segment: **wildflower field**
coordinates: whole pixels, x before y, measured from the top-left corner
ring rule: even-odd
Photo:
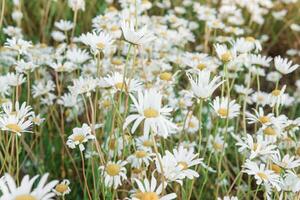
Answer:
[[[300,0],[0,0],[0,200],[222,200],[300,200],[300,72],[299,68],[300,58]]]

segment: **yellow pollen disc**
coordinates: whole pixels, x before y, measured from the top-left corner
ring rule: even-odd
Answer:
[[[222,150],[223,149],[223,145],[216,142],[214,142],[213,145],[214,149],[218,150]]]
[[[72,112],[71,109],[67,109],[65,112],[66,117],[67,116],[70,116],[71,112]]]
[[[193,128],[197,127],[196,126],[196,124],[192,122],[189,122],[188,127]]]
[[[272,91],[272,95],[275,96],[279,96],[281,92],[281,90],[276,89]]]
[[[185,170],[188,169],[188,165],[187,162],[181,161],[182,162],[178,162],[178,166],[182,168],[181,169]]]
[[[116,164],[108,164],[106,167],[106,171],[108,175],[113,176],[115,176],[119,174],[120,172],[120,166]]]
[[[140,200],[159,200],[159,196],[154,192],[140,192],[136,194],[135,197],[139,199]]]
[[[115,25],[111,27],[111,31],[115,31],[119,30],[118,26]]]
[[[73,138],[74,141],[79,141],[77,142],[82,143],[85,138],[86,137],[82,134],[77,134],[79,135],[75,135]]]
[[[226,52],[221,55],[221,60],[224,62],[228,62],[232,60],[232,56],[230,52]]]
[[[113,59],[111,62],[112,64],[117,65],[121,65],[122,64],[122,60],[120,59]]]
[[[142,172],[143,170],[143,168],[133,168],[132,171],[134,174],[138,174]]]
[[[110,101],[108,100],[104,100],[103,102],[103,106],[107,108],[108,107],[110,106]]]
[[[280,174],[282,169],[281,170],[281,166],[280,168],[279,166],[275,164],[271,164],[271,171],[272,169],[275,173]]]
[[[65,184],[58,184],[57,186],[56,184],[55,190],[60,193],[62,194],[63,193],[67,191],[68,190],[68,186]]]
[[[218,111],[218,114],[222,116],[223,117],[227,117],[228,113],[228,109],[224,108],[220,108]]]
[[[34,118],[33,117],[32,122],[37,123],[41,122],[40,121],[40,119],[38,118]]]
[[[246,37],[245,40],[249,42],[255,42],[255,38],[254,38],[250,36],[248,37]]]
[[[120,83],[116,83],[115,86],[116,88],[122,90],[120,89],[125,89],[126,88],[126,84],[125,86],[123,82],[118,82]]]
[[[262,179],[264,180],[268,180],[268,176],[264,173],[262,172],[258,172],[257,175],[258,176]]]
[[[259,121],[263,124],[270,122],[270,118],[266,116],[261,116],[260,118],[259,116]]]
[[[276,133],[275,129],[271,127],[266,127],[268,128],[265,128],[263,132],[265,135],[274,136],[276,135]]]
[[[97,48],[100,49],[104,49],[105,48],[105,44],[101,42],[97,43]]]
[[[144,116],[147,118],[153,118],[158,117],[159,113],[158,111],[152,108],[148,108],[144,110]]]
[[[24,194],[26,195],[20,195],[14,198],[14,200],[36,200],[38,199],[33,196],[28,194]]]
[[[6,127],[7,128],[12,131],[15,132],[21,132],[22,130],[22,128],[17,124],[7,124]]]
[[[17,113],[16,111],[12,111],[11,113],[10,111],[10,115],[15,115],[16,117]]]
[[[172,74],[167,72],[164,72],[160,74],[159,78],[162,80],[166,81],[170,81],[172,78]]]
[[[137,158],[143,158],[147,156],[147,152],[143,151],[136,151],[135,154]]]
[[[150,140],[146,140],[143,142],[143,146],[148,147],[152,147],[154,145],[152,141]]]
[[[199,70],[203,70],[206,69],[206,65],[203,63],[201,63],[197,65],[197,67]]]

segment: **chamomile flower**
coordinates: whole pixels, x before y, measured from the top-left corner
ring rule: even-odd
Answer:
[[[123,19],[122,24],[121,22],[121,27],[125,40],[132,44],[137,45],[144,45],[150,42],[155,39],[155,37],[148,29],[147,31],[147,26],[145,26],[142,28],[138,30],[135,30],[134,24],[132,21],[128,21]]]
[[[70,193],[71,191],[71,189],[69,187],[70,181],[66,179],[63,180],[55,186],[55,188],[51,190],[58,196],[65,196],[65,195]]]
[[[222,135],[218,134],[215,136],[209,135],[208,140],[208,147],[211,151],[215,153],[219,153],[224,152],[224,150],[227,146],[226,142],[224,141],[224,137]]]
[[[211,105],[214,110],[219,117],[223,118],[227,118],[231,119],[239,115],[240,105],[235,102],[235,100],[229,101],[227,97],[224,97],[220,98],[219,96],[214,99],[212,104]]]
[[[211,81],[210,78],[210,72],[206,70],[204,70],[198,72],[198,76],[195,80],[193,79],[191,74],[187,74],[190,81],[193,93],[196,98],[204,99],[204,100],[211,97],[212,93],[224,82],[219,80],[222,78],[219,76],[214,77]]]
[[[279,192],[281,188],[280,186],[281,182],[280,180],[280,176],[273,171],[268,169],[267,169],[266,165],[262,163],[260,164],[257,163],[249,160],[247,160],[243,166],[244,169],[243,172],[249,174],[249,175],[253,175],[256,180],[257,185],[261,185],[262,183],[267,186],[270,185],[274,187],[275,187]]]
[[[143,149],[137,149],[134,153],[127,158],[127,161],[135,168],[140,168],[142,166],[148,167],[148,166],[152,160],[151,155],[152,157],[152,153],[150,153]]]
[[[12,102],[3,103],[2,106],[2,108],[4,112],[7,116],[15,116],[19,119],[23,119],[24,118],[29,117],[34,114],[32,110],[32,107],[28,105],[26,105],[26,102],[23,102],[20,107],[20,104],[17,100],[14,105]]]
[[[150,181],[146,178],[142,181],[135,179],[135,181],[137,184],[138,188],[134,194],[132,196],[131,200],[171,200],[176,198],[177,197],[176,193],[164,194],[163,193],[163,188],[162,184],[158,185],[157,182],[156,178],[152,175],[151,177],[151,181]]]
[[[31,42],[26,41],[20,38],[16,38],[14,37],[10,39],[7,39],[7,40],[4,45],[6,48],[11,49],[16,51],[20,54],[28,53],[27,52],[27,51],[31,46],[32,48],[32,46]]]
[[[228,49],[226,45],[222,44],[215,44],[214,47],[216,51],[218,57],[222,62],[226,63],[231,61],[236,57],[236,53],[235,49]]]
[[[71,21],[65,20],[61,20],[54,23],[54,25],[55,27],[64,32],[66,32],[72,29],[74,25]]]
[[[165,138],[179,128],[175,124],[169,120],[169,116],[172,109],[166,106],[162,108],[162,95],[158,92],[153,89],[150,90],[146,90],[143,94],[142,90],[138,92],[138,96],[137,100],[133,95],[130,95],[133,102],[133,107],[137,114],[132,114],[127,117],[123,126],[124,130],[130,123],[134,123],[131,129],[132,134],[135,131],[142,121],[144,121],[144,134],[148,134],[152,131],[157,134]]]
[[[125,161],[120,160],[116,162],[109,161],[105,166],[100,166],[99,169],[104,177],[104,182],[105,186],[110,187],[114,187],[112,188],[116,189],[121,185],[123,181],[127,179],[126,173],[127,171],[125,167],[125,165],[128,163]]]
[[[107,53],[110,49],[111,48],[114,41],[111,35],[107,33],[102,31],[99,33],[95,32],[84,34],[82,34],[79,39],[80,41],[86,45],[91,49],[92,53],[97,54],[101,52]]]
[[[74,12],[80,10],[84,11],[85,9],[85,0],[68,0],[68,5]]]
[[[21,136],[21,134],[27,132],[32,132],[28,130],[31,127],[32,123],[30,120],[26,120],[25,118],[19,119],[18,117],[13,115],[8,115],[10,116],[4,116],[0,117],[0,126],[1,130],[8,131],[15,133],[19,136]]]
[[[9,174],[5,174],[3,178],[4,179],[0,179],[0,189],[2,193],[0,200],[51,200],[55,197],[55,193],[51,191],[55,186],[58,182],[59,181],[54,180],[48,183],[46,183],[48,176],[48,174],[44,174],[41,178],[36,187],[34,189],[34,183],[36,183],[39,176],[37,175],[30,179],[28,175],[24,176],[19,186],[17,186],[15,181],[13,179]]]
[[[263,125],[270,125],[272,121],[274,115],[275,114],[271,113],[265,115],[264,112],[263,108],[261,107],[259,107],[258,111],[255,109],[252,110],[256,113],[254,114],[252,114],[248,112],[246,113],[247,119],[249,124],[258,123],[258,122],[262,124]]]
[[[277,165],[282,168],[287,169],[293,169],[299,166],[300,166],[300,159],[296,159],[295,156],[291,156],[287,154],[282,157],[281,156],[279,151],[276,152],[276,153],[272,155],[272,161]]]
[[[287,74],[291,73],[296,70],[299,66],[300,65],[296,64],[293,65],[292,61],[289,61],[286,57],[285,59],[280,56],[276,56],[274,59],[274,63],[276,70],[283,74]]]
[[[8,73],[7,75],[6,73],[6,78],[8,85],[13,86],[18,86],[22,84],[26,81],[26,79],[23,74],[13,73]]]
[[[122,91],[131,92],[131,93],[139,90],[140,88],[141,90],[141,83],[138,81],[134,79],[130,79],[130,81],[128,78],[124,78],[123,75],[117,72],[115,72],[111,75],[109,75],[103,79],[106,81],[109,86],[113,87],[114,91]]]
[[[80,151],[84,151],[85,150],[84,143],[87,143],[89,139],[90,140],[94,140],[95,138],[95,136],[91,134],[91,129],[87,124],[83,124],[81,128],[75,127],[77,128],[74,128],[72,132],[73,132],[68,138],[67,142],[65,143],[67,144],[69,148],[73,149],[77,146],[79,146]]]

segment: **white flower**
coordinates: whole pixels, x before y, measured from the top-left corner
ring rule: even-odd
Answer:
[[[26,79],[23,74],[7,73],[6,76],[6,78],[8,85],[13,86],[18,86],[22,84],[26,81]]]
[[[68,31],[72,29],[74,25],[71,21],[64,20],[60,20],[60,21],[54,23],[54,26],[64,32]]]
[[[124,39],[130,43],[137,45],[144,45],[155,39],[155,37],[152,33],[148,31],[146,26],[136,31],[134,27],[134,23],[131,21],[123,20],[121,24],[122,31],[123,33]]]
[[[5,41],[4,47],[6,47],[13,50],[18,51],[19,54],[22,54],[27,53],[28,48],[32,47],[32,46],[31,42],[26,41],[20,38],[16,38],[14,37],[10,39],[7,39],[6,43]]]
[[[7,116],[15,116],[19,119],[20,119],[24,118],[29,117],[34,114],[32,110],[31,106],[26,106],[26,102],[23,102],[20,107],[20,105],[18,101],[14,104],[14,106],[12,102],[3,103],[2,106],[2,108],[4,112]]]
[[[81,42],[88,46],[91,49],[92,53],[97,54],[100,52],[102,52],[107,53],[110,49],[114,41],[111,35],[108,34],[103,31],[102,30],[99,34],[95,32],[84,34],[81,35],[79,39],[80,41]]]
[[[226,63],[231,61],[236,57],[236,53],[235,49],[228,49],[226,45],[222,44],[215,44],[214,47],[218,57],[222,62]]]
[[[91,77],[87,77],[85,78],[81,76],[77,79],[73,80],[73,85],[68,87],[72,95],[76,96],[82,94],[89,94],[94,91],[95,91],[96,88],[98,83],[98,80]]]
[[[206,99],[210,97],[211,97],[212,93],[224,82],[219,80],[222,78],[219,76],[214,77],[211,81],[210,78],[210,71],[204,70],[200,71],[198,71],[198,77],[194,80],[190,74],[187,74],[188,77],[190,81],[193,93],[196,98]]]
[[[128,163],[125,161],[120,160],[116,162],[113,162],[109,161],[105,166],[101,166],[100,165],[99,170],[101,170],[101,173],[104,177],[104,182],[105,186],[110,187],[112,187],[112,185],[114,189],[118,189],[116,188],[123,183],[121,182],[127,179],[126,172],[127,171],[125,167],[124,166]]]
[[[68,0],[68,5],[74,12],[80,10],[84,11],[85,9],[85,0]]]
[[[292,61],[290,61],[286,58],[284,59],[280,57],[282,56],[276,56],[274,59],[274,63],[276,70],[277,70],[281,73],[284,74],[288,74],[296,70],[299,66],[300,65],[296,64],[293,65]]]
[[[33,123],[29,120],[25,120],[25,118],[20,119],[16,116],[10,115],[8,116],[4,116],[0,117],[0,128],[5,131],[10,131],[17,134],[19,136],[21,136],[21,133],[26,132],[31,132],[25,129],[28,129],[32,124]]]
[[[68,49],[66,53],[66,58],[70,61],[75,64],[79,64],[78,65],[82,64],[88,60],[90,59],[90,57],[86,50],[82,50],[78,48],[71,48],[73,49]]]
[[[281,190],[280,185],[280,176],[276,174],[275,173],[274,171],[270,170],[267,169],[265,164],[259,164],[259,165],[255,162],[248,160],[247,159],[245,163],[243,166],[244,169],[243,172],[249,174],[249,175],[253,175],[256,180],[256,183],[259,185],[263,184],[262,183],[266,186],[271,185],[277,189],[279,191]]]
[[[176,193],[172,193],[164,195],[163,193],[162,195],[163,188],[162,184],[158,185],[157,186],[157,181],[153,175],[151,177],[151,183],[146,177],[143,182],[137,179],[135,179],[135,183],[136,182],[138,186],[138,190],[133,194],[131,200],[171,200],[176,198],[177,197]]]
[[[127,117],[123,126],[124,130],[131,122],[135,121],[130,132],[134,133],[137,128],[142,121],[144,121],[144,134],[149,134],[150,130],[157,134],[166,138],[169,134],[174,132],[178,128],[175,124],[169,120],[169,116],[172,109],[166,106],[161,108],[162,100],[162,95],[158,92],[152,89],[150,90],[146,90],[144,93],[140,91],[138,92],[138,96],[137,100],[133,95],[130,95],[133,102],[133,107],[137,113],[136,114],[132,114]]]
[[[81,128],[74,128],[73,131],[72,135],[69,136],[67,141],[66,143],[69,147],[70,148],[74,149],[78,144],[80,151],[84,151],[85,150],[84,143],[88,142],[88,140],[94,140],[95,138],[95,136],[91,134],[91,129],[88,125],[84,123]]]
[[[224,97],[220,98],[219,96],[214,99],[212,104],[211,105],[215,111],[218,116],[222,118],[227,118],[231,119],[239,115],[240,105],[236,103],[235,104],[235,100],[228,102],[228,98],[226,97]]]
[[[111,87],[113,87],[114,91],[115,92],[120,91],[124,91],[132,93],[132,92],[137,91],[141,89],[141,83],[138,81],[134,79],[130,79],[130,81],[128,78],[124,78],[122,74],[117,72],[115,72],[111,75],[109,75],[103,79]]]
[[[57,184],[54,189],[51,190],[57,195],[60,196],[65,196],[65,195],[70,193],[71,191],[71,189],[69,187],[70,181],[66,179],[64,179],[64,180]]]
[[[276,153],[272,155],[272,160],[274,163],[282,168],[287,169],[293,169],[299,166],[300,166],[300,159],[296,159],[295,156],[291,156],[287,154],[282,158],[279,151],[276,152]]]
[[[268,113],[270,114],[265,115],[262,107],[259,107],[258,111],[255,109],[252,110],[256,113],[254,114],[252,114],[248,112],[246,112],[247,119],[249,122],[247,123],[251,124],[259,122],[260,123],[263,125],[270,125],[272,122],[272,118],[273,120],[274,114],[272,113]]]
[[[135,151],[134,154],[130,155],[127,159],[130,164],[135,168],[140,168],[142,166],[148,167],[148,166],[152,160],[152,158],[150,156],[153,154],[148,152],[147,151],[142,149],[139,149]]]
[[[18,187],[12,177],[8,174],[5,174],[3,178],[1,179],[0,180],[0,189],[2,193],[0,200],[51,200],[55,197],[55,193],[51,192],[52,188],[59,182],[55,180],[50,182],[46,184],[47,178],[48,178],[48,174],[43,175],[35,188],[33,186],[39,176],[37,175],[30,179],[28,175],[24,176],[19,187]]]
[[[283,185],[282,183],[283,190],[287,191],[291,191],[295,193],[300,191],[300,178],[296,175],[298,174],[293,173],[292,171],[288,171],[285,175],[283,181]]]

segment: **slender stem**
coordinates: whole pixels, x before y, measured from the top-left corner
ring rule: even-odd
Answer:
[[[93,200],[92,199],[88,185],[88,183],[86,177],[85,170],[85,166],[84,157],[82,151],[80,151],[81,158],[82,164],[82,172],[85,184],[85,188],[87,191],[89,198],[89,200]]]

